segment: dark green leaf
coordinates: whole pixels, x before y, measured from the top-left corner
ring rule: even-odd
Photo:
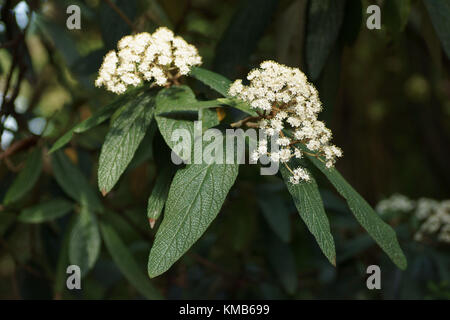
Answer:
[[[344,16],[345,0],[336,1],[334,0],[310,0],[308,13],[306,43],[306,62],[308,74],[311,78],[311,80],[316,80],[319,76],[331,50],[338,37]]]
[[[153,116],[155,102],[155,98],[153,94],[144,94],[135,99],[133,103],[129,103],[113,123],[105,139],[101,152],[99,160],[98,177],[98,185],[103,195],[109,192],[114,186],[129,164],[133,157],[148,128]]]
[[[316,240],[320,248],[331,264],[336,265],[336,257],[334,241],[331,233],[328,219],[325,212],[320,194],[316,182],[312,176],[310,182],[301,182],[295,185],[289,182],[290,172],[282,165],[280,168],[285,183],[294,201],[296,207],[301,217]]]
[[[404,29],[406,27],[411,9],[411,0],[404,0],[400,1],[385,1],[382,12],[383,21],[386,27],[391,33],[395,35],[401,33]]]
[[[198,113],[194,112],[190,114],[187,113],[175,112],[175,116],[170,115],[171,112],[183,109],[186,111],[188,105],[196,102],[194,94],[190,88],[186,86],[177,86],[162,90],[157,94],[156,101],[156,112],[155,110],[157,124],[160,132],[168,146],[169,146],[172,150],[177,143],[177,141],[172,141],[172,135],[175,130],[187,130],[190,135],[191,142],[193,145],[194,133],[194,124],[193,120],[198,120]],[[186,159],[185,155],[177,154],[182,158]],[[189,114],[192,119],[186,119]],[[184,113],[187,116],[183,118]],[[197,111],[194,107],[192,110]]]
[[[75,61],[72,67],[72,71],[77,74],[86,76],[98,72],[102,63],[103,59],[107,52],[104,48],[98,49],[91,52],[86,55],[81,57]]]
[[[214,62],[214,70],[231,78],[235,78],[240,70],[247,68],[249,58],[256,48],[266,29],[269,25],[277,8],[278,0],[247,0],[242,2],[241,6],[237,8],[236,12],[233,16],[227,29],[218,44],[216,50],[216,56]]]
[[[55,272],[54,285],[53,287],[55,299],[61,298],[62,293],[66,287],[67,274],[66,271],[69,264],[69,245],[71,237],[71,233],[66,230],[72,230],[73,226],[75,222],[75,217],[72,217],[65,229],[66,232],[63,233],[63,237],[57,260],[57,263]]]
[[[102,1],[100,8],[100,15],[99,19],[102,36],[106,49],[110,50],[115,48],[118,41],[123,37],[132,33],[131,27],[124,20],[106,1]],[[117,8],[127,17],[130,22],[134,21],[137,9],[135,1],[123,0],[117,0],[113,2]]]
[[[190,76],[195,78],[219,93],[225,97],[229,97],[228,91],[231,84],[231,81],[225,77],[217,73],[198,67],[193,67],[190,72]]]
[[[101,223],[101,232],[106,246],[115,263],[126,278],[142,295],[149,299],[162,299],[161,295],[155,287],[151,284],[149,279],[145,275],[145,274],[134,258],[132,254],[120,238],[114,229],[109,224]]]
[[[69,31],[66,26],[60,25],[54,22],[49,20],[46,16],[40,14],[36,14],[35,22],[38,27],[44,35],[48,37],[53,43],[54,45],[62,55],[65,60],[66,64],[70,66],[79,58],[79,53],[76,46],[74,39]]]
[[[79,266],[83,277],[84,277],[95,264],[100,253],[101,241],[99,229],[96,217],[87,206],[82,206],[78,217],[71,232],[69,247],[69,257],[70,263]]]
[[[21,211],[20,215],[18,217],[18,221],[22,222],[31,223],[40,223],[42,222],[56,219],[66,214],[71,211],[75,207],[72,203],[62,199],[53,199],[46,202],[41,203],[32,207],[27,208]]]
[[[256,111],[250,107],[251,106],[247,103],[238,99],[232,98],[218,98],[220,99],[216,99],[221,103],[227,105],[231,107],[242,111],[248,114],[253,116],[257,116],[258,115]]]
[[[268,255],[269,261],[276,273],[283,287],[289,294],[293,294],[297,291],[299,279],[296,269],[295,259],[291,249],[288,245],[282,242],[274,237],[269,244],[268,249]]]
[[[248,104],[238,99],[232,98],[229,96],[228,91],[231,84],[231,81],[225,77],[217,73],[198,67],[194,67],[191,71],[190,75],[208,86],[219,93],[226,98],[220,98],[216,100],[212,100],[211,103],[217,100],[217,104],[224,104],[240,110],[251,115],[256,116],[257,114],[255,110],[251,109]],[[196,103],[200,106],[209,106],[209,102],[200,101]],[[186,105],[190,105],[190,103],[186,103]]]
[[[108,105],[99,109],[89,118],[85,120],[78,124],[55,142],[55,143],[50,150],[49,153],[52,153],[66,145],[71,139],[74,133],[81,133],[86,131],[102,123],[111,117],[114,112],[120,107],[130,104],[134,104],[134,99],[142,90],[142,88],[133,88],[123,95],[120,96]]]
[[[335,168],[327,169],[324,163],[312,156],[307,156],[315,166],[321,170],[323,174],[327,177],[341,195],[346,199],[350,209],[360,224],[366,229],[369,234],[388,255],[395,264],[401,269],[405,269],[407,265],[407,261],[399,244],[394,230],[379,217],[379,216],[370,206],[350,185]]]
[[[58,139],[53,145],[50,149],[48,153],[50,154],[58,150],[63,147],[68,143],[70,142],[73,136],[74,131],[71,129]]]
[[[351,1],[346,1],[344,21],[343,20],[342,30],[343,38],[346,44],[350,46],[354,44],[358,37],[363,21],[363,9],[361,0],[349,0]]]
[[[159,217],[162,212],[165,202],[166,202],[171,180],[172,174],[172,170],[169,166],[165,166],[159,174],[156,180],[151,194],[148,200],[147,212],[147,216],[151,225],[152,229],[155,222]]]
[[[40,175],[42,168],[42,150],[39,148],[35,148],[30,154],[25,164],[25,166],[18,175],[11,186],[8,190],[3,201],[4,204],[7,205],[18,200],[31,190],[37,181]]]
[[[71,161],[65,156],[63,152],[60,151],[52,155],[52,165],[54,176],[56,180],[66,194],[82,205],[87,205],[93,210],[102,210],[102,205],[95,191],[78,167],[71,163]]]
[[[258,188],[257,192],[258,198],[257,197],[258,203],[265,218],[270,227],[280,239],[281,239],[285,242],[289,242],[291,237],[291,226],[289,216],[289,209],[282,198],[277,194],[263,188]]]
[[[220,123],[216,110],[206,109],[202,109],[198,111],[198,117],[199,121],[202,121],[202,129],[205,130],[216,126]]]
[[[226,197],[238,174],[238,164],[216,164],[189,164],[184,168],[177,171],[170,187],[163,220],[159,228],[149,257],[148,270],[150,277],[155,277],[163,273],[185,253],[201,236],[217,215]]]
[[[450,59],[450,3],[449,1],[429,0],[424,1],[424,2],[431,17],[432,22],[435,29],[441,41],[448,58]]]

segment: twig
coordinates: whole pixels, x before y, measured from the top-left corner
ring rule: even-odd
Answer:
[[[240,127],[245,124],[249,122],[250,121],[258,120],[261,118],[258,116],[250,116],[230,124],[230,126],[234,128],[239,127]]]
[[[134,25],[129,19],[123,12],[116,4],[109,0],[104,0],[121,18],[126,23],[130,26],[132,30],[136,32],[137,31]]]
[[[26,149],[36,144],[38,137],[36,136],[32,136],[15,142],[2,153],[0,155],[0,160],[8,157],[18,152],[19,151]]]

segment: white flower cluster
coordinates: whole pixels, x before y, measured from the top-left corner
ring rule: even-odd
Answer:
[[[393,194],[390,198],[384,199],[379,202],[376,207],[376,211],[382,214],[390,212],[409,212],[414,209],[416,205],[415,201],[414,201],[403,195],[399,194]]]
[[[419,199],[415,214],[417,218],[423,221],[419,229],[414,236],[415,240],[419,241],[423,239],[426,234],[437,234],[438,241],[450,243],[450,200],[439,202],[429,199]]]
[[[160,27],[152,34],[145,32],[134,35],[129,35],[122,38],[118,43],[118,51],[111,50],[105,57],[102,65],[99,71],[99,75],[95,82],[96,87],[105,86],[107,90],[120,94],[125,92],[128,86],[137,86],[145,81],[152,81],[159,86],[165,86],[170,80],[177,79],[179,76],[188,74],[192,66],[200,65],[202,61],[195,46],[189,44],[182,38],[174,35],[172,31],[164,27]]]
[[[415,218],[421,222],[421,224],[417,232],[415,233],[414,238],[417,242],[423,240],[425,235],[429,235],[436,234],[438,241],[450,243],[450,200],[445,200],[441,202],[433,199],[424,198],[414,201],[403,195],[397,194],[393,194],[390,198],[382,200],[377,204],[376,209],[380,214],[391,212],[401,212],[405,213],[409,212],[413,212]]]
[[[259,126],[269,136],[278,135],[277,143],[280,147],[280,152],[267,153],[267,142],[263,140],[259,142],[259,146],[252,156],[254,161],[263,156],[269,156],[272,161],[285,163],[292,174],[291,183],[297,184],[301,181],[310,181],[309,173],[302,167],[292,170],[286,164],[292,157],[301,158],[303,152],[294,145],[300,143],[304,145],[316,155],[324,157],[328,168],[333,167],[337,158],[342,156],[342,150],[330,143],[332,133],[330,129],[326,128],[325,124],[317,119],[322,107],[316,88],[308,82],[306,75],[297,68],[291,68],[272,61],[264,61],[258,68],[251,71],[248,75],[249,85],[244,85],[242,80],[236,80],[231,86],[229,90],[230,95],[241,99],[249,103],[251,107],[257,110],[261,116]],[[286,128],[290,128],[293,132],[293,138],[286,137],[281,130]]]

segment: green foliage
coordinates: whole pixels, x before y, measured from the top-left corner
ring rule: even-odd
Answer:
[[[235,13],[231,21],[218,44],[216,55],[214,62],[214,69],[220,73],[230,77],[235,77],[239,68],[247,66],[250,55],[255,49],[265,30],[269,24],[277,7],[278,0],[243,0],[241,5]]]
[[[407,265],[406,257],[400,247],[394,230],[380,218],[380,217],[370,206],[349,184],[335,168],[328,169],[322,161],[313,157],[308,156],[312,163],[326,176],[336,189],[347,201],[349,207],[360,224],[366,229],[369,234],[388,255],[397,266],[401,269],[405,269]]]
[[[133,99],[143,88],[138,88],[136,89],[132,89],[123,95],[118,97],[112,102],[106,106],[102,107],[89,118],[81,122],[74,127],[57,140],[49,151],[49,153],[53,153],[67,144],[72,139],[73,133],[82,133],[87,131],[109,119],[120,107],[126,108],[130,106],[129,105],[134,103]]]
[[[168,146],[171,148],[175,147],[177,141],[172,141],[172,133],[176,130],[187,130],[190,134],[191,141],[194,139],[194,120],[198,120],[198,116],[197,112],[182,112],[171,114],[171,112],[187,110],[188,111],[197,111],[196,107],[189,108],[187,105],[196,103],[195,95],[189,87],[185,86],[177,86],[162,90],[157,94],[156,101],[156,121],[160,132]],[[178,154],[183,160],[187,155]]]
[[[257,189],[257,200],[265,219],[274,232],[281,240],[285,242],[289,242],[291,238],[290,208],[286,205],[284,200],[279,193],[275,197],[271,196],[276,192],[274,190],[270,190],[267,185],[266,187],[263,186]]]
[[[238,173],[238,164],[212,164],[189,164],[184,168],[177,171],[170,187],[163,220],[159,228],[149,257],[148,270],[150,277],[155,277],[163,273],[187,251],[201,236],[217,215],[230,189],[234,183]]]
[[[340,1],[326,0],[311,0],[309,3],[308,17],[306,39],[306,51],[305,56],[308,73],[312,80],[316,80],[319,76],[334,44],[337,40],[344,16],[345,0]]]
[[[231,84],[231,81],[225,77],[217,73],[199,67],[195,67],[191,70],[190,75],[203,83],[215,91],[219,93],[223,96],[229,98],[220,98],[216,100],[218,104],[219,103],[227,105],[240,110],[244,112],[253,116],[258,114],[246,103],[236,99],[230,98],[228,91]],[[207,103],[205,102],[199,102],[202,103]]]
[[[295,293],[298,287],[298,283],[297,279],[298,275],[295,269],[297,269],[293,253],[290,247],[286,244],[282,242],[274,237],[270,242],[268,246],[268,255],[269,261],[273,268],[277,276],[280,280],[285,290],[291,295]]]
[[[149,299],[161,299],[162,297],[158,291],[150,282],[150,281],[134,258],[132,253],[123,242],[111,225],[105,223],[101,223],[100,226],[102,236],[106,246],[110,254],[122,273],[135,288],[145,297]]]
[[[405,0],[401,1],[386,1],[383,7],[383,13],[382,17],[383,21],[387,28],[392,34],[397,35],[402,32],[406,26],[410,14],[411,6],[411,0]]]
[[[229,86],[230,88],[231,81],[225,77],[217,73],[198,67],[193,67],[190,73],[190,77],[191,76],[202,82],[225,97],[229,97],[228,92]]]
[[[412,240],[417,226],[407,214],[380,215],[370,207],[387,194],[399,191],[420,196],[447,197],[450,178],[448,144],[448,64],[445,59],[450,56],[449,1],[384,1],[382,11],[383,31],[365,29],[367,0],[291,0],[194,1],[192,5],[179,0],[123,1],[76,1],[82,8],[82,31],[68,30],[64,18],[67,1],[48,0],[43,3],[21,2],[30,6],[30,27],[19,27],[12,7],[17,1],[5,1],[0,30],[0,82],[6,85],[0,107],[0,243],[0,297],[54,299],[149,298],[213,298],[292,299],[313,298],[448,298],[450,259],[444,246]],[[171,164],[171,153],[179,141],[171,141],[175,129],[187,129],[194,143],[195,134],[213,127],[222,131],[255,123],[242,121],[249,116],[258,117],[254,108],[228,94],[230,84],[264,60],[273,60],[302,69],[317,86],[324,109],[323,117],[347,156],[337,164],[341,173],[352,182],[352,187],[336,169],[327,169],[320,159],[308,157],[301,161],[311,174],[312,182],[293,185],[288,182],[289,174],[281,163],[281,179],[259,174],[259,165]],[[123,35],[153,31],[159,26],[168,26],[198,48],[204,64],[162,88],[146,83],[110,100],[111,95],[93,85],[103,57]],[[383,291],[361,291],[367,263],[380,265],[383,271]],[[79,264],[83,273],[82,292],[66,291],[66,269],[68,264]],[[43,123],[43,133],[33,127],[31,120]],[[202,120],[201,128],[193,128],[196,120]],[[97,189],[109,195],[102,198]]]
[[[106,3],[102,2],[99,10],[100,14],[99,20],[101,32],[105,47],[108,49],[114,49],[118,41],[124,36],[130,34],[132,30],[130,26],[122,19],[117,11]],[[133,21],[137,10],[135,1],[121,0],[114,1],[116,7],[124,14],[128,17],[130,21]]]
[[[22,210],[18,217],[18,221],[28,223],[40,223],[42,222],[56,219],[70,212],[74,207],[73,203],[70,202],[63,199],[53,199],[46,202],[43,202],[37,205]]]
[[[162,212],[165,202],[166,202],[170,185],[172,176],[172,168],[166,165],[158,175],[155,182],[152,192],[148,200],[147,212],[147,216],[150,222],[152,229],[154,223],[159,217]]]
[[[450,30],[450,22],[449,18],[450,12],[450,3],[447,1],[424,1],[426,7],[431,17],[432,22],[435,29],[442,43],[443,48],[446,53],[448,58],[450,59],[450,36],[449,38]]]
[[[100,253],[101,241],[99,228],[95,214],[91,211],[90,207],[83,205],[80,210],[79,215],[77,218],[71,231],[69,247],[69,259],[71,264],[77,265],[80,267],[83,278],[95,264]]]
[[[144,137],[153,116],[155,101],[154,95],[150,92],[136,97],[134,101],[129,101],[118,117],[113,122],[104,142],[99,159],[98,178],[98,185],[100,190],[104,195],[110,191],[114,186],[131,161],[139,145]]]
[[[64,191],[65,193],[83,206],[86,206],[93,210],[101,211],[103,207],[96,192],[95,191],[81,171],[69,161],[71,160],[60,151],[53,154],[52,159],[52,166],[55,179]]]
[[[330,225],[323,206],[318,187],[313,177],[310,182],[302,182],[296,185],[289,182],[290,172],[289,174],[288,169],[281,165],[280,170],[285,181],[288,190],[293,198],[294,202],[301,217],[310,231],[314,236],[322,251],[332,265],[336,265],[336,255],[333,237],[330,230]]]
[[[3,200],[4,205],[7,205],[20,199],[31,190],[37,181],[41,173],[42,167],[42,150],[39,148],[35,148],[30,154],[28,159],[26,161],[24,169],[21,171],[11,186],[8,190]]]

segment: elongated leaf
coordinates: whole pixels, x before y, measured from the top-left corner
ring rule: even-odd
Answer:
[[[73,136],[74,132],[73,128],[67,132],[56,141],[50,149],[48,153],[50,154],[60,149],[70,142]]]
[[[113,123],[105,139],[101,152],[99,160],[98,177],[98,184],[99,188],[104,195],[112,189],[133,158],[134,154],[145,135],[153,116],[155,101],[154,94],[143,94],[135,100],[133,104],[129,104],[121,113]]]
[[[235,98],[219,98],[218,101],[224,104],[234,108],[242,111],[248,114],[253,116],[257,116],[258,115],[256,111],[255,110],[251,108],[249,104],[245,102]]]
[[[145,275],[145,274],[134,258],[132,254],[120,238],[114,229],[108,224],[102,222],[100,226],[103,239],[108,250],[114,261],[120,270],[130,283],[144,296],[149,299],[162,299],[161,295],[155,287],[151,284],[149,279]]]
[[[316,80],[319,76],[331,50],[338,37],[344,16],[345,0],[336,1],[334,0],[310,0],[309,4],[306,41],[306,62],[308,74],[312,80]]]
[[[29,223],[40,223],[42,222],[56,219],[66,214],[72,210],[74,206],[71,202],[61,199],[53,199],[46,202],[22,210],[18,218],[19,221]]]
[[[148,272],[150,277],[155,277],[163,273],[185,253],[201,236],[217,215],[226,197],[238,174],[238,164],[191,164],[182,169],[178,170],[173,180],[170,188],[163,220],[159,228],[149,257]]]
[[[211,102],[217,101],[219,105],[220,104],[224,104],[240,110],[251,115],[256,116],[257,114],[255,110],[251,109],[249,104],[234,98],[231,98],[228,93],[229,88],[231,84],[231,81],[225,77],[217,73],[198,67],[194,67],[191,71],[190,75],[202,82],[211,88],[219,93],[226,98],[220,98],[216,100],[212,100]],[[209,105],[209,102],[196,102],[202,105]]]
[[[175,130],[185,130],[189,133],[192,145],[194,138],[194,121],[198,119],[197,109],[194,108],[191,113],[185,112],[176,112],[172,113],[174,111],[179,111],[184,108],[184,111],[187,111],[188,105],[196,102],[194,94],[190,88],[186,86],[177,86],[162,90],[157,94],[156,101],[156,106],[155,117],[160,132],[168,146],[172,149],[179,142],[171,140]],[[180,154],[177,155],[186,160],[187,156]]]
[[[429,13],[434,27],[441,41],[448,58],[450,59],[450,2],[446,1],[426,0],[424,2],[427,9]]]
[[[217,112],[215,110],[207,109],[202,109],[198,111],[198,118],[202,123],[202,130],[206,130],[213,127],[217,126],[220,122],[218,118]]]
[[[83,121],[78,124],[57,140],[48,153],[53,153],[67,144],[71,139],[74,133],[81,133],[87,131],[92,128],[102,123],[111,117],[112,115],[118,108],[127,104],[132,104],[135,98],[142,90],[142,88],[133,88],[123,95],[120,96],[112,102],[106,106],[101,108],[94,113],[91,117]]]
[[[395,35],[402,32],[406,26],[410,12],[411,8],[411,0],[403,0],[401,1],[388,1],[384,3],[383,10],[383,21],[385,25],[390,32]]]
[[[290,172],[282,165],[280,168],[283,178],[289,191],[293,198],[296,207],[301,217],[316,240],[320,248],[331,264],[336,265],[336,255],[334,242],[332,234],[331,234],[329,222],[325,212],[320,194],[316,182],[312,176],[310,182],[301,182],[295,185],[289,182]]]
[[[270,227],[279,238],[285,242],[289,242],[291,235],[291,226],[289,216],[289,210],[281,197],[277,194],[263,188],[257,188],[257,200],[265,219]]]
[[[67,65],[71,66],[79,57],[79,53],[77,49],[75,40],[72,35],[69,29],[64,26],[57,23],[53,22],[43,15],[36,13],[35,24],[48,39],[53,42],[54,46],[58,49],[65,61]]]
[[[225,97],[229,97],[228,91],[231,84],[231,81],[225,77],[215,72],[198,67],[193,67],[190,72],[190,75],[203,83],[220,94]]]
[[[218,100],[198,101],[194,100],[192,103],[191,101],[178,105],[180,104],[175,104],[169,109],[171,109],[170,113],[173,113],[185,111],[191,111],[198,110],[200,111],[206,109],[217,107],[219,107],[222,103],[219,98]]]
[[[217,46],[213,69],[231,78],[235,78],[241,69],[247,68],[250,56],[255,50],[266,29],[272,21],[278,5],[278,0],[245,0],[236,10],[226,30],[223,34]]]
[[[87,206],[82,206],[77,220],[75,223],[71,232],[69,247],[69,259],[71,264],[78,265],[81,270],[82,276],[85,276],[95,264],[100,253],[101,241],[99,229],[96,217]]]
[[[60,151],[52,155],[51,161],[55,179],[67,195],[69,196],[79,203],[88,206],[93,210],[102,210],[102,205],[97,194],[79,168],[70,162],[63,152]]]
[[[155,222],[159,217],[162,212],[165,202],[166,202],[170,185],[172,173],[172,169],[168,166],[167,166],[160,172],[157,178],[151,194],[148,200],[147,215],[151,228],[153,228]]]
[[[106,1],[102,1],[101,3],[99,20],[101,33],[105,47],[109,50],[114,49],[121,38],[131,33],[133,28],[128,24],[124,20],[115,9],[112,8]],[[137,4],[135,1],[123,0],[115,0],[114,4],[128,19],[130,21],[134,21],[137,10]]]
[[[54,284],[53,286],[54,296],[55,299],[60,299],[64,290],[66,287],[66,283],[67,275],[66,271],[69,264],[69,248],[71,236],[71,233],[66,230],[72,230],[74,224],[76,220],[73,216],[68,224],[65,228],[63,235],[61,246],[60,248],[55,271]]]
[[[11,186],[8,190],[3,201],[5,205],[9,204],[18,200],[31,190],[37,181],[39,177],[42,170],[42,151],[40,148],[36,148],[36,149],[32,151],[27,160],[23,169],[16,178]]]
[[[273,237],[270,242],[268,248],[268,255],[269,261],[276,273],[284,289],[290,294],[294,294],[297,290],[299,281],[298,276],[296,269],[295,258],[291,249],[290,246],[282,242],[278,238]]]
[[[366,229],[369,234],[388,255],[395,264],[401,269],[405,269],[407,265],[407,261],[399,244],[394,230],[379,217],[379,216],[370,206],[350,185],[335,168],[329,169],[325,167],[324,163],[312,156],[307,156],[310,160],[330,181],[341,195],[346,199],[350,209],[359,223]]]

